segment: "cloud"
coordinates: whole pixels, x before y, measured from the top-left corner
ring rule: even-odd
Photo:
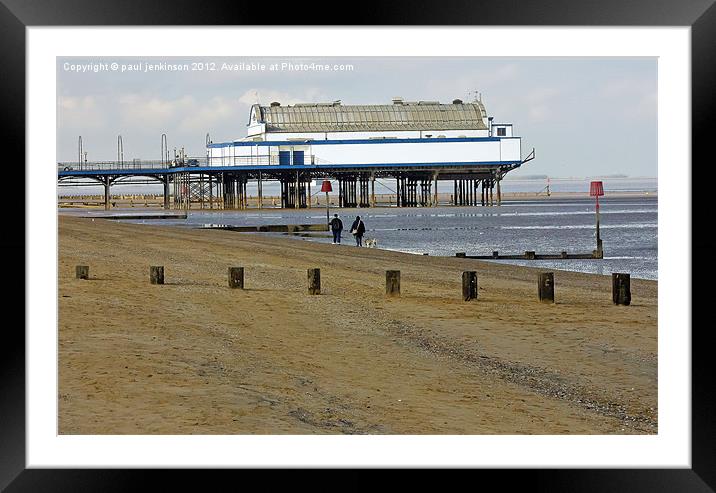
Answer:
[[[165,127],[176,122],[180,118],[189,112],[196,110],[199,106],[192,96],[183,96],[173,99],[163,99],[158,96],[148,96],[137,94],[128,94],[119,97],[119,105],[120,119],[122,127],[135,126],[140,125],[152,128],[158,128]]]
[[[656,81],[652,79],[642,78],[627,77],[608,81],[602,88],[599,94],[607,103],[614,113],[618,116],[631,119],[655,119],[657,115],[658,101],[658,91],[656,85]]]
[[[58,125],[58,129],[75,130],[81,130],[89,127],[96,128],[100,128],[106,126],[106,115],[102,110],[103,106],[96,96],[72,97],[74,96],[60,96],[58,102],[58,113],[57,117]]]
[[[554,110],[560,91],[552,87],[541,87],[532,89],[525,94],[524,99],[524,104],[527,109],[527,114],[529,121],[536,123],[547,121],[554,114]]]

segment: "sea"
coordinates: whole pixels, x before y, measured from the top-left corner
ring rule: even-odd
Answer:
[[[522,254],[527,250],[545,254],[574,253],[589,253],[596,248],[595,217],[595,200],[588,196],[589,179],[550,180],[550,191],[555,192],[583,192],[583,195],[566,197],[551,196],[538,199],[504,201],[500,207],[456,207],[450,206],[415,208],[331,209],[330,216],[337,212],[344,222],[343,244],[335,248],[348,248],[355,243],[348,230],[356,215],[360,215],[366,227],[365,239],[375,239],[377,248],[423,255],[454,257],[457,252],[464,252],[468,255],[491,255],[494,250],[502,254]],[[658,280],[658,205],[656,179],[604,179],[605,192],[632,192],[631,196],[601,197],[600,202],[600,236],[603,242],[604,258],[583,260],[488,260],[494,262],[607,275],[616,272],[630,273],[633,278]],[[275,224],[308,224],[326,222],[326,208],[293,210],[270,209],[239,211],[188,211],[187,220],[130,220],[126,222],[151,223],[193,228],[225,226],[249,226]],[[504,180],[504,192],[540,192],[547,181],[524,180]],[[332,243],[332,236],[313,233],[309,236],[287,235],[299,241]],[[269,235],[278,233],[235,233]]]

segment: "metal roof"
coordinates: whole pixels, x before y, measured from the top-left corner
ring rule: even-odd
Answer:
[[[266,132],[318,132],[368,131],[425,130],[487,130],[484,120],[487,116],[484,106],[481,102],[445,104],[424,101],[416,102],[401,102],[383,105],[343,105],[339,102],[328,103],[297,104],[290,106],[281,106],[275,103],[270,106],[260,106],[259,123],[266,123]]]

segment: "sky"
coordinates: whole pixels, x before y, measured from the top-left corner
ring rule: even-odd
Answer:
[[[57,57],[57,161],[77,161],[79,135],[89,160],[116,160],[118,135],[122,136],[124,159],[161,159],[161,134],[166,134],[170,151],[183,146],[189,155],[203,156],[206,134],[216,143],[245,137],[250,106],[258,101],[265,106],[276,100],[283,105],[305,102],[331,102],[339,99],[344,104],[390,104],[393,97],[449,103],[456,98],[469,102],[479,92],[488,113],[498,123],[513,123],[515,134],[522,137],[523,158],[534,148],[536,158],[510,174],[514,177],[537,175],[556,177],[590,177],[616,175],[657,177],[657,58],[625,58],[346,57],[266,58],[244,57],[189,58],[167,57]],[[171,71],[165,64],[189,64],[189,71]],[[328,64],[331,70],[317,68]],[[146,71],[147,65],[158,70]]]

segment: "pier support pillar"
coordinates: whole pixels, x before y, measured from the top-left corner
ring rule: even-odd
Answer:
[[[110,181],[108,177],[104,182],[104,207],[105,211],[110,209]]]
[[[498,177],[496,182],[497,194],[497,205],[500,206],[501,206],[501,202],[502,198],[501,195],[501,187],[500,182],[501,184],[501,179],[502,178]]]
[[[262,175],[260,171],[259,173],[258,178],[258,183],[257,185],[258,191],[257,190],[258,195],[258,208],[261,209],[263,208],[263,203],[262,182]]]
[[[165,173],[163,181],[163,208],[166,210],[170,209],[169,196],[169,175]]]
[[[437,207],[438,203],[438,172],[434,172],[433,178],[434,184],[432,207]]]
[[[308,179],[308,180],[305,184],[305,191],[306,191],[305,195],[306,195],[304,202],[305,202],[304,206],[311,210],[312,204],[311,205],[312,196],[312,190],[311,188],[312,184],[312,180],[310,175],[309,174]]]
[[[373,208],[375,207],[375,174],[371,172],[371,178],[370,176],[371,184],[371,190],[370,207]]]
[[[540,302],[547,303],[554,303],[554,273],[542,273],[538,275],[538,298]]]
[[[294,208],[297,209],[300,207],[299,194],[299,173],[300,172],[296,171],[295,186],[295,192]]]
[[[209,174],[208,176],[209,188],[209,208],[212,209],[214,204],[213,193],[214,182],[213,175]]]
[[[630,274],[622,273],[612,273],[612,293],[613,303],[617,305],[622,305],[629,306],[631,301],[630,280]]]

